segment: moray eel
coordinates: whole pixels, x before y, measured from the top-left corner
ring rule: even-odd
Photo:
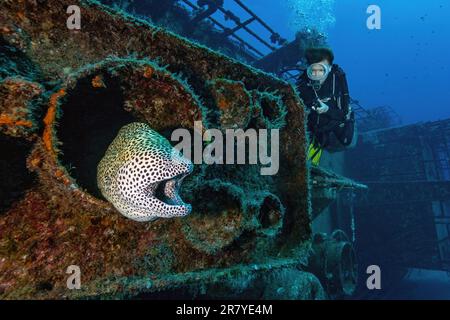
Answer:
[[[184,203],[178,193],[182,180],[193,171],[193,163],[183,156],[178,150],[174,149],[168,141],[144,123],[131,123],[121,128],[118,134],[108,148],[97,168],[97,184],[102,194],[122,215],[136,221],[150,221],[160,217],[165,218],[184,216],[190,213],[191,205]]]

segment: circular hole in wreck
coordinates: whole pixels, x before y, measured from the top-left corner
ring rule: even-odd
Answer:
[[[204,187],[201,192],[196,193],[192,204],[194,209],[200,214],[205,215],[211,215],[220,214],[226,211],[231,211],[236,212],[241,210],[239,203],[241,202],[237,195],[232,194],[227,188],[223,187],[219,187],[216,189],[209,187]],[[209,201],[205,199],[211,199]]]
[[[277,105],[275,101],[268,98],[262,98],[260,104],[261,102],[261,107],[263,115],[263,116],[272,121],[276,119],[278,115]]]
[[[285,126],[286,107],[283,102],[281,98],[272,94],[268,93],[262,93],[259,98],[259,107],[261,110],[261,114],[264,121],[267,126],[271,128],[276,128],[280,129]]]
[[[0,134],[0,147],[1,151],[0,164],[0,215],[8,210],[13,203],[21,198],[29,187],[30,188],[33,183],[35,176],[27,169],[26,160],[31,148],[31,143],[22,139]]]
[[[260,101],[260,103],[262,111],[263,116],[269,120],[270,121],[274,121],[279,117],[280,117],[281,112],[280,101],[278,101],[275,97],[263,96]]]
[[[210,254],[213,254],[229,245],[240,237],[244,229],[245,219],[242,204],[242,195],[238,188],[232,185],[222,184],[219,179],[214,181],[208,181],[203,185],[198,187],[192,194],[192,199],[190,199],[193,208],[192,213],[183,220],[184,224],[183,230],[187,238],[195,248]]]
[[[341,248],[340,257],[340,263],[339,267],[340,273],[340,278],[342,289],[345,294],[350,295],[354,293],[357,283],[357,268],[356,255],[354,250],[351,244],[346,242]]]
[[[97,165],[104,155],[109,145],[115,138],[121,127],[136,120],[132,115],[124,109],[124,96],[118,79],[107,74],[102,74],[103,86],[93,87],[92,74],[78,80],[76,86],[72,89],[67,91],[67,95],[61,106],[62,114],[58,121],[57,132],[58,140],[61,141],[59,159],[80,187],[87,190],[91,194],[99,198],[103,198],[97,186]]]
[[[284,212],[284,208],[280,201],[276,196],[272,195],[267,195],[264,199],[259,210],[258,218],[261,224],[262,230],[267,230],[278,229],[282,223],[282,219]]]

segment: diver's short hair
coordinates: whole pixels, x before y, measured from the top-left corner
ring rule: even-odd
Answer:
[[[317,63],[325,59],[326,59],[331,63],[329,64],[333,64],[334,59],[334,55],[332,50],[328,48],[324,47],[320,47],[316,48],[310,48],[306,49],[305,54],[306,60],[309,65],[315,63]]]

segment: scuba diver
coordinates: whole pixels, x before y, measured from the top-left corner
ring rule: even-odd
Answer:
[[[333,64],[334,58],[333,52],[327,48],[311,48],[306,50],[306,59],[308,66],[307,70],[300,76],[297,84],[300,96],[309,112],[308,115],[307,128],[311,138],[311,142],[308,152],[308,157],[314,165],[318,165],[324,148],[329,151],[342,151],[351,145],[354,139],[355,131],[355,123],[354,114],[351,108],[348,86],[345,73],[338,65]]]

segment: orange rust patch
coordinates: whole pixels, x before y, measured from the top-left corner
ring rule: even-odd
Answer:
[[[5,27],[0,28],[0,33],[4,34],[8,34],[12,32],[9,28],[5,26]]]
[[[70,184],[70,180],[65,176],[65,172],[63,170],[59,169],[58,168],[55,172],[55,176],[62,181],[64,185],[68,185]]]
[[[15,120],[7,115],[3,114],[1,114],[0,117],[0,125],[19,126],[32,127],[32,125],[33,125],[31,121],[23,120]]]
[[[227,101],[225,100],[227,99],[221,98],[220,98],[218,102],[218,107],[223,110],[228,108],[229,105]]]
[[[55,176],[59,178],[63,176],[64,175],[63,171],[58,169],[57,171],[56,169]]]
[[[102,88],[106,87],[106,86],[103,80],[102,76],[98,75],[96,76],[92,79],[91,83],[93,87],[97,88],[104,87]]]
[[[144,72],[143,76],[146,78],[151,78],[153,74],[153,70],[154,71],[152,67],[148,66],[146,66],[144,70]]]
[[[41,161],[42,160],[38,158],[34,158],[32,159],[31,159],[30,163],[33,168],[34,168],[38,167]]]
[[[52,125],[55,121],[56,115],[57,106],[59,98],[63,97],[66,93],[64,89],[62,89],[52,95],[50,99],[49,107],[46,115],[44,119],[45,129],[44,128],[43,138],[45,146],[47,150],[54,153],[55,151],[52,145]]]
[[[23,120],[18,120],[20,121],[16,121],[15,125],[19,126],[32,127],[32,123],[31,121]]]
[[[70,181],[67,177],[64,177],[63,180],[64,185],[68,186],[68,184],[69,186],[71,182]]]
[[[19,19],[23,21],[25,19],[25,15],[23,11],[19,11],[18,13],[17,11],[17,17],[18,15]]]

